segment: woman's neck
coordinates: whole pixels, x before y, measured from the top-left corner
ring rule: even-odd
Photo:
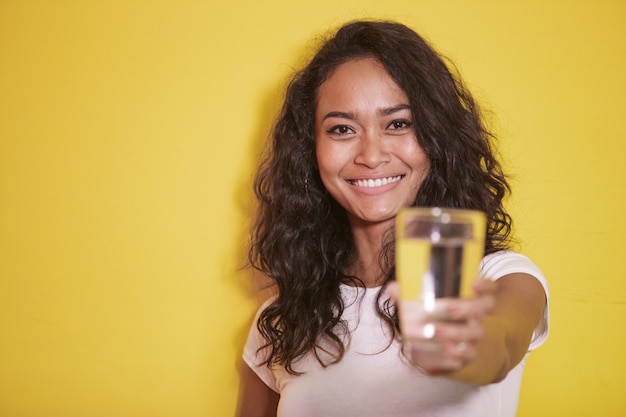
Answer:
[[[357,258],[347,269],[347,274],[355,276],[361,280],[367,287],[374,287],[381,286],[384,282],[386,278],[384,271],[389,266],[380,264],[384,261],[381,255],[383,248],[383,239],[389,228],[389,223],[382,223],[378,224],[372,224],[364,226],[352,225],[352,230],[354,242],[357,252]]]

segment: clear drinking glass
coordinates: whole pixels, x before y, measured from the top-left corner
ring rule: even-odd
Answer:
[[[403,315],[412,314],[435,313],[435,299],[445,297],[466,297],[471,295],[471,284],[478,276],[479,266],[483,256],[486,227],[485,214],[479,211],[434,207],[436,208],[406,208],[400,211],[396,219],[396,277],[399,285],[400,307],[399,311],[401,323]]]

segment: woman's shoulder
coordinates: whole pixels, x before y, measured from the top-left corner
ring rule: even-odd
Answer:
[[[549,297],[548,283],[541,270],[529,257],[512,251],[503,250],[485,256],[481,264],[481,276],[492,280],[496,280],[510,274],[517,273],[524,273],[537,279],[544,289],[546,300],[543,316],[537,325],[533,334],[529,348],[529,351],[535,349],[544,343],[547,338],[549,330]]]
[[[526,273],[538,279],[543,282],[545,279],[541,269],[528,257],[520,253],[508,250],[502,250],[486,255],[481,262],[481,276],[494,280],[498,279],[506,275],[514,273]]]

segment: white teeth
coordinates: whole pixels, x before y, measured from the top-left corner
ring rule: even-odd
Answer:
[[[354,184],[360,187],[367,188],[373,188],[382,186],[399,181],[403,177],[400,175],[393,177],[380,178],[375,180],[374,179],[350,181]]]

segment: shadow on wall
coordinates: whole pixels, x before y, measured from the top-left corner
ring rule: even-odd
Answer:
[[[245,156],[239,176],[233,197],[238,213],[237,218],[246,219],[238,225],[234,247],[228,252],[233,255],[225,258],[230,259],[237,259],[238,269],[232,274],[224,274],[229,277],[229,282],[236,287],[236,291],[252,302],[255,308],[241,328],[236,329],[233,341],[236,351],[241,352],[245,343],[256,312],[262,303],[274,294],[271,280],[258,271],[248,266],[248,247],[250,240],[250,231],[255,219],[256,206],[256,198],[254,190],[254,177],[271,139],[270,134],[275,120],[281,109],[285,91],[294,72],[305,66],[318,49],[320,44],[326,40],[323,34],[307,41],[293,52],[292,56],[297,57],[291,62],[296,62],[296,67],[284,63],[287,70],[285,76],[262,95],[257,108],[257,124],[249,141],[249,146]],[[244,364],[241,355],[237,355],[235,365],[240,378]]]
[[[255,306],[254,312],[272,294],[271,281],[258,271],[248,265],[248,247],[250,240],[250,230],[255,218],[256,204],[253,181],[262,156],[265,152],[272,125],[282,103],[284,89],[273,88],[262,96],[257,107],[257,124],[249,141],[249,146],[243,162],[240,166],[245,167],[240,171],[233,198],[237,212],[236,218],[245,220],[237,225],[236,235],[233,246],[228,252],[233,255],[226,256],[224,260],[231,260],[235,259],[237,263],[235,271],[231,271],[227,274],[229,283],[236,287],[236,291],[252,302]],[[236,349],[240,350],[244,344],[255,313],[252,313],[242,328],[236,331],[234,341]],[[232,268],[231,264],[225,267]]]
[[[334,33],[334,28],[312,37],[293,50],[291,55],[295,57],[291,62],[296,62],[295,67],[287,63],[283,64],[286,71],[284,76],[261,96],[257,110],[257,125],[249,141],[249,146],[246,157],[241,166],[246,167],[240,173],[233,199],[238,210],[238,218],[247,219],[238,226],[237,237],[235,241],[235,247],[229,252],[235,255],[227,259],[237,259],[239,263],[239,269],[235,272],[236,279],[232,280],[238,291],[254,301],[257,307],[272,294],[271,281],[261,273],[247,266],[248,246],[250,239],[250,229],[254,222],[256,207],[256,199],[253,187],[254,177],[262,157],[267,149],[273,124],[281,109],[285,91],[294,72],[306,65],[317,51],[326,38]],[[249,327],[246,325],[241,338],[239,332],[237,337],[238,347],[243,346]],[[250,317],[250,324],[254,317]]]

